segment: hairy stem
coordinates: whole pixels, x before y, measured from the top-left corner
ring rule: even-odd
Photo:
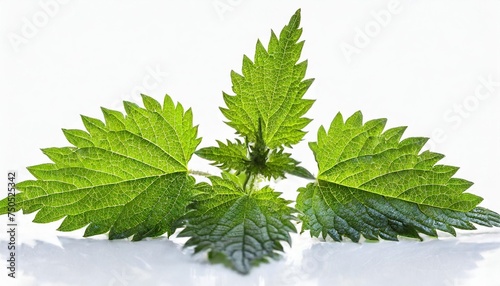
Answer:
[[[207,172],[196,170],[189,170],[189,174],[200,176],[207,177],[214,176],[214,175]]]

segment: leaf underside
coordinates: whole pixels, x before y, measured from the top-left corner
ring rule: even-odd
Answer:
[[[388,240],[398,240],[398,236],[403,236],[420,239],[419,232],[434,237],[438,236],[436,229],[455,235],[454,227],[460,229],[471,230],[475,229],[474,223],[485,226],[500,226],[500,215],[485,208],[477,207],[470,211],[463,212],[417,204],[354,189],[328,182],[320,181],[319,184],[310,184],[300,189],[296,207],[304,213],[301,217],[303,224],[303,230],[309,229],[312,236],[324,238],[328,235],[336,241],[341,241],[344,236],[356,242],[360,240],[361,235],[370,240],[376,240],[380,238]]]
[[[167,94],[162,107],[154,98],[143,95],[144,108],[129,102],[124,102],[126,114],[103,108],[105,123],[97,119],[81,116],[87,131],[77,130],[63,130],[66,137],[74,147],[48,148],[42,150],[54,163],[34,166],[27,168],[37,180],[30,180],[19,183],[16,187],[22,192],[17,195],[18,208],[28,213],[40,210],[33,221],[41,223],[51,222],[64,218],[59,230],[64,231],[72,231],[86,226],[85,237],[109,232],[109,239],[125,238],[134,235],[134,240],[162,235],[166,232],[170,235],[175,229],[172,224],[184,214],[193,194],[194,179],[187,174],[187,164],[200,141],[196,136],[198,128],[193,126],[191,109],[185,112],[180,104],[175,105]]]
[[[435,165],[444,155],[427,151],[419,153],[426,142],[428,138],[409,138],[401,140],[405,127],[399,127],[384,131],[386,119],[371,120],[363,124],[361,112],[357,112],[344,122],[340,112],[333,120],[328,132],[322,127],[318,132],[318,141],[310,143],[319,167],[318,181],[298,190],[297,209],[302,211],[303,230],[310,229],[313,236],[328,235],[335,240],[341,240],[343,235],[357,242],[362,234],[366,239],[382,239],[397,240],[397,235],[419,238],[418,232],[437,237],[436,229],[455,234],[454,227],[462,229],[474,229],[473,223],[488,226],[500,226],[500,214],[476,206],[482,199],[476,195],[464,193],[473,183],[453,176],[459,168],[443,165]]]
[[[283,251],[280,241],[291,243],[290,232],[297,232],[291,221],[296,218],[292,215],[293,209],[287,206],[290,202],[279,197],[279,193],[267,187],[251,192],[245,192],[236,182],[237,178],[230,179],[233,175],[224,172],[222,177],[210,177],[211,185],[205,184],[199,187],[199,194],[195,197],[192,211],[184,218],[187,222],[186,228],[178,235],[182,237],[190,237],[185,246],[195,246],[195,252],[208,250],[210,259],[215,262],[222,261],[241,273],[248,273],[252,266],[265,261],[269,258],[276,258],[279,251]]]

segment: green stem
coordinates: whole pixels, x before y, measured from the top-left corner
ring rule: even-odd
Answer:
[[[207,177],[213,176],[213,175],[207,172],[200,171],[196,170],[188,170],[189,174],[200,176]]]
[[[243,190],[247,191],[246,190],[247,184],[248,184],[250,177],[251,176],[249,172],[247,172],[246,175],[245,180],[243,184]]]
[[[246,193],[250,193],[253,191],[255,182],[257,176],[255,175],[250,174],[252,173],[247,173],[246,176],[243,186],[244,191],[248,192]]]

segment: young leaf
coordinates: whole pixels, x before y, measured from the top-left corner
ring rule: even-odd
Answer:
[[[288,146],[298,143],[306,133],[302,129],[312,120],[302,117],[310,108],[314,101],[301,98],[312,83],[312,79],[303,80],[306,72],[307,61],[298,63],[304,41],[298,42],[302,31],[299,27],[300,21],[300,9],[292,17],[288,25],[284,27],[280,34],[279,38],[272,32],[267,51],[261,42],[257,41],[255,55],[253,63],[246,55],[243,59],[242,75],[232,71],[231,76],[234,95],[223,94],[227,108],[221,108],[222,112],[228,120],[227,124],[236,129],[236,131],[251,142],[256,142],[256,136],[259,132],[259,125],[262,125],[262,136],[266,146],[272,149],[283,145]]]
[[[314,176],[306,169],[300,166],[297,166],[301,163],[292,158],[291,159],[291,154],[283,152],[283,149],[274,149],[269,156],[266,164],[266,168],[263,173],[263,174],[276,179],[285,177],[285,173],[308,179],[314,179]]]
[[[279,197],[280,193],[273,191],[269,186],[262,189],[245,192],[238,183],[238,179],[227,173],[223,173],[223,178],[217,177],[209,177],[212,185],[204,184],[199,188],[200,194],[195,197],[194,209],[186,215],[187,226],[178,236],[183,237],[190,237],[185,246],[195,246],[195,252],[208,250],[210,259],[215,262],[220,261],[227,263],[240,273],[248,273],[252,265],[277,257],[277,251],[283,251],[280,241],[285,241],[291,244],[290,232],[296,232],[295,226],[289,221],[296,218],[291,214],[295,211],[287,206],[290,202]]]
[[[82,116],[87,132],[80,130],[63,130],[68,140],[75,147],[49,148],[42,150],[54,163],[34,166],[27,168],[37,180],[30,180],[19,183],[16,187],[22,192],[16,195],[18,208],[28,213],[39,210],[34,221],[41,223],[50,222],[65,218],[58,230],[69,231],[87,226],[84,236],[89,236],[109,232],[109,239],[125,238],[134,235],[134,240],[161,235],[166,232],[170,235],[176,230],[172,224],[184,214],[193,194],[194,179],[188,175],[187,164],[200,141],[197,137],[197,127],[193,127],[191,110],[185,111],[180,104],[174,105],[169,95],[165,96],[163,108],[154,98],[143,95],[144,108],[129,102],[124,102],[126,117],[120,112],[102,108],[105,123],[93,118]],[[0,205],[5,205],[7,200],[3,200]],[[7,210],[1,207],[2,214]]]
[[[267,178],[284,178],[286,173],[310,179],[314,177],[287,153],[284,153],[284,146],[290,146],[299,142],[306,133],[302,130],[311,120],[302,117],[308,110],[314,101],[302,98],[313,80],[303,80],[306,71],[307,61],[297,64],[304,42],[298,42],[302,31],[299,27],[300,21],[300,9],[292,17],[288,25],[281,31],[279,39],[272,33],[267,52],[259,40],[257,44],[254,63],[244,55],[243,66],[243,75],[232,72],[233,91],[237,94],[233,96],[224,93],[224,99],[228,108],[221,108],[222,112],[230,120],[228,124],[236,129],[239,134],[245,137],[245,144],[238,140],[235,144],[229,141],[225,144],[219,141],[217,147],[210,147],[199,150],[196,154],[203,158],[213,161],[213,164],[226,171],[234,171],[238,174],[242,172],[249,176],[260,174]]]
[[[297,209],[303,212],[303,229],[310,229],[313,236],[317,236],[321,233],[323,237],[330,236],[335,240],[341,240],[344,235],[357,242],[362,235],[369,239],[379,238],[396,240],[399,235],[419,238],[418,232],[437,237],[436,229],[455,234],[453,227],[464,229],[473,229],[471,222],[488,226],[500,226],[500,214],[475,206],[483,200],[475,195],[463,192],[473,184],[471,182],[453,177],[458,168],[444,165],[435,165],[444,155],[427,151],[419,153],[426,142],[427,138],[409,138],[399,141],[405,129],[401,126],[384,131],[386,119],[378,119],[362,123],[362,114],[358,111],[344,122],[340,113],[334,118],[328,131],[321,127],[318,133],[318,141],[310,144],[319,167],[318,182],[301,189],[297,200]]]
[[[217,147],[210,147],[202,148],[196,151],[195,154],[202,158],[213,161],[212,165],[214,165],[225,171],[234,170],[238,173],[245,172],[249,163],[247,148],[247,145],[238,140],[234,143],[228,140],[227,141],[227,145],[220,141],[217,141],[218,145]]]
[[[260,164],[251,158],[252,153],[248,151],[249,147],[245,144],[238,140],[234,143],[228,140],[226,145],[218,140],[218,147],[210,147],[202,148],[194,153],[205,159],[213,161],[212,165],[214,165],[226,171],[234,170],[237,174],[241,173],[260,174],[269,179],[272,178],[276,179],[285,177],[285,173],[309,179],[314,179],[313,175],[303,167],[297,166],[301,163],[290,157],[292,155],[288,153],[284,153],[282,148],[273,150],[270,154],[267,155],[264,164]]]

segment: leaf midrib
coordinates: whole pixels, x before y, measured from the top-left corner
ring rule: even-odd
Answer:
[[[123,180],[124,181],[114,182],[109,184],[105,184],[95,185],[87,187],[79,188],[72,184],[65,182],[54,180],[47,180],[43,182],[55,182],[62,183],[73,186],[75,188],[71,190],[65,190],[60,192],[47,194],[30,199],[23,199],[21,203],[25,203],[25,202],[29,203],[31,201],[40,199],[55,195],[73,193],[73,192],[82,191],[88,190],[89,194],[93,188],[97,188],[121,184],[157,177],[157,178],[150,183],[149,186],[155,182],[161,177],[175,174],[188,173],[186,172],[175,172],[171,173],[168,173],[156,175],[147,176],[138,178]],[[42,207],[56,208],[68,206],[79,202],[88,196],[88,193],[78,201],[68,204],[64,204],[56,206],[49,206],[45,205]],[[116,206],[124,206],[124,204],[114,205]],[[111,207],[112,206],[107,206],[104,208]],[[144,192],[139,192],[140,194]],[[19,193],[22,194],[22,192]]]
[[[283,53],[279,56],[281,56],[279,61],[280,67],[278,70],[278,75],[276,78],[273,88],[271,99],[274,99],[278,85],[279,82],[281,78],[281,74],[283,73],[283,64],[285,61],[286,56],[285,56],[288,50],[289,43],[289,39],[293,33],[295,31],[289,27],[295,26],[297,19],[294,19],[293,26],[291,22],[289,26],[288,27],[289,29],[283,50]],[[270,138],[266,138],[268,142],[265,143],[272,142],[274,137],[280,128],[275,128],[274,133],[273,131],[270,135],[269,133],[269,129],[267,128],[268,122],[266,122],[266,133],[268,133],[269,137]],[[269,118],[273,117],[275,113],[282,109],[281,108],[277,108],[276,111],[268,116],[267,120],[269,120]],[[283,122],[286,118],[286,113],[282,118],[279,123],[279,127],[283,125]],[[286,94],[288,95],[290,88],[290,86],[287,86],[287,90]],[[280,107],[284,105],[282,104],[281,103]],[[289,114],[289,109],[288,112]]]

